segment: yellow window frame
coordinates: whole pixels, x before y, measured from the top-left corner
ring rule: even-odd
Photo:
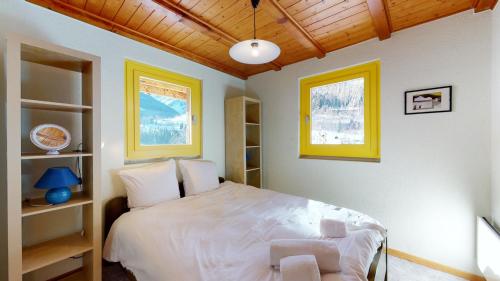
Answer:
[[[200,157],[202,152],[202,143],[201,139],[202,131],[202,116],[201,105],[202,99],[201,94],[202,88],[202,84],[201,80],[165,70],[152,66],[129,60],[125,60],[125,98],[126,128],[126,160],[132,160],[162,158],[179,157]],[[140,112],[139,77],[144,77],[178,85],[190,88],[192,124],[191,125],[191,144],[183,145],[141,145],[140,140]]]
[[[350,67],[306,78],[300,79],[300,149],[299,153],[301,158],[336,159],[340,159],[364,161],[380,161],[380,61],[375,61],[364,64]],[[311,122],[309,122],[311,114],[310,98],[310,92],[311,88],[354,79],[364,77],[364,133],[365,139],[364,144],[342,144],[338,145],[328,144],[311,144]]]

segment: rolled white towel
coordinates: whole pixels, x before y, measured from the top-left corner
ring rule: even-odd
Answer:
[[[335,242],[322,240],[300,239],[279,239],[271,241],[270,250],[270,264],[275,267],[279,266],[282,258],[290,256],[305,255],[314,255],[320,270],[323,273],[340,272],[340,254]]]
[[[320,232],[323,237],[332,238],[342,238],[346,236],[347,234],[347,229],[346,224],[344,221],[336,220],[337,219],[322,218],[320,222]]]
[[[315,256],[311,255],[300,255],[296,256],[291,256],[285,257],[280,260],[280,269],[281,277],[282,281],[321,281],[321,277],[317,262]]]

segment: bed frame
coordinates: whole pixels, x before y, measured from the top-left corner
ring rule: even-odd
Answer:
[[[127,197],[122,196],[111,199],[106,205],[105,208],[105,237],[107,237],[113,223],[117,219],[123,214],[131,210],[128,207],[127,201]],[[387,251],[385,251],[387,244],[387,238],[381,245],[378,249],[372,261],[367,277],[368,281],[374,281],[377,274],[377,271],[380,259],[383,253],[385,254],[385,265],[384,280],[387,281],[387,270],[388,260]],[[137,281],[132,272],[129,271],[123,268],[127,275],[130,281]],[[179,185],[181,196],[183,198],[185,194],[184,189],[182,182],[180,182]],[[225,181],[223,177],[219,177],[219,182],[222,183]]]

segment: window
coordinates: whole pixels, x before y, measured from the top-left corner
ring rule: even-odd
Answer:
[[[369,63],[306,78],[300,80],[300,157],[307,158],[354,159],[369,161],[378,161],[380,157],[380,130],[379,111],[380,61]]]
[[[196,79],[143,64],[127,60],[125,64],[126,72],[126,121],[127,159],[131,160],[138,159],[147,159],[169,157],[196,157],[201,156],[201,81]]]

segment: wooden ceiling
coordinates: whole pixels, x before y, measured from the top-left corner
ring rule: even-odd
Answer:
[[[390,38],[392,32],[397,31],[440,18],[471,9],[479,12],[494,8],[498,0],[262,0],[257,10],[257,37],[274,42],[282,49],[281,55],[271,63],[260,65],[247,65],[236,62],[228,54],[229,48],[238,41],[252,38],[252,8],[249,0],[26,0],[36,4],[105,29],[244,79],[252,75],[271,70],[279,70],[284,66],[314,57],[323,58],[326,53],[374,38],[382,40]]]

